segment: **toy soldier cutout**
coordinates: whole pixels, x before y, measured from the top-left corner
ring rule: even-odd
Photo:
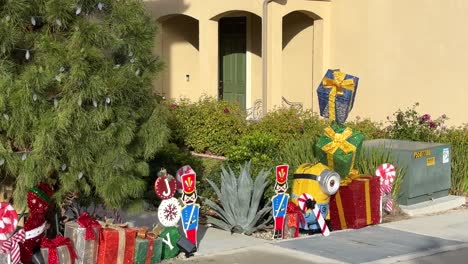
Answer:
[[[272,202],[274,222],[275,223],[274,228],[274,234],[273,239],[284,239],[284,220],[286,213],[287,206],[289,199],[289,194],[286,193],[288,186],[287,179],[288,175],[288,171],[289,165],[281,165],[276,167],[276,178],[275,191],[276,195],[272,197]]]
[[[186,236],[186,238],[196,246],[197,246],[197,233],[198,227],[199,211],[200,205],[196,204],[197,196],[195,184],[196,184],[196,173],[189,173],[181,176],[182,185],[183,189],[182,200],[185,205],[182,209],[181,214],[182,222],[182,226]]]

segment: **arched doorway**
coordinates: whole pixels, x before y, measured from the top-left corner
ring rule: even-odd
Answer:
[[[161,41],[159,45],[160,56],[164,62],[165,70],[160,78],[157,89],[163,95],[169,98],[182,97],[193,99],[197,99],[202,94],[198,94],[200,85],[199,66],[199,20],[186,15],[177,14],[165,16],[158,19],[160,31],[159,33]]]
[[[306,11],[293,11],[283,17],[282,26],[282,90],[282,94],[288,101],[302,103],[305,108],[311,108],[313,99],[313,88],[314,78],[320,78],[314,75],[314,69],[317,65],[317,61],[322,57],[318,54],[322,54],[321,45],[316,44],[321,42],[321,18],[313,13]]]
[[[241,11],[236,10],[222,13],[212,18],[212,20],[218,21],[218,98],[228,101],[238,103],[242,109],[247,109],[253,106],[253,102],[261,98],[261,18],[257,15],[247,11]]]

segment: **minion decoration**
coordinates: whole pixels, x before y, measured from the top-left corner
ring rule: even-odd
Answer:
[[[275,193],[277,194],[272,197],[272,211],[274,219],[274,234],[273,239],[280,239],[284,238],[284,231],[283,233],[285,222],[284,224],[284,219],[286,214],[289,198],[289,194],[287,194],[288,184],[287,182],[289,165],[281,165],[276,167],[276,174]]]
[[[304,205],[302,209],[304,213],[305,224],[301,223],[300,228],[310,234],[315,233],[321,233],[321,229],[313,212],[314,207],[318,206],[321,214],[328,223],[330,217],[328,214],[330,196],[334,194],[338,191],[340,184],[340,178],[339,174],[333,171],[328,167],[320,163],[316,164],[303,164],[296,170],[293,177],[292,200],[294,204],[298,205],[298,199],[305,194],[314,198],[303,201]]]
[[[195,184],[196,184],[196,173],[189,173],[181,176],[182,185],[183,189],[182,200],[184,204],[185,204],[181,210],[182,225],[186,238],[197,247],[197,234],[199,218],[199,213],[200,205],[196,204],[197,196]]]

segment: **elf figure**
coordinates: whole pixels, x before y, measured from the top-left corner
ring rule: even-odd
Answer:
[[[274,228],[274,234],[273,239],[282,239],[284,236],[283,232],[284,228],[284,220],[286,213],[287,206],[289,199],[289,194],[286,193],[288,186],[287,179],[288,175],[288,171],[289,165],[281,165],[276,167],[276,178],[275,191],[276,195],[272,197],[272,205],[273,209],[272,211],[275,223]]]
[[[46,223],[46,215],[50,205],[53,192],[52,187],[46,183],[42,183],[31,189],[27,195],[27,202],[29,210],[29,215],[24,224],[25,240],[20,246],[21,262],[24,263],[31,263],[34,252],[40,248],[40,243],[45,234],[47,228]]]
[[[200,205],[196,203],[197,196],[195,184],[196,182],[196,173],[189,173],[181,176],[182,185],[183,189],[182,200],[185,205],[181,210],[182,226],[184,230],[187,239],[197,246],[197,233],[198,227],[199,211]]]

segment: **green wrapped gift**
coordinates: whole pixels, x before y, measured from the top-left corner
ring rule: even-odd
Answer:
[[[161,238],[157,238],[155,239],[151,237],[147,237],[145,238],[136,238],[135,245],[135,249],[134,262],[132,263],[139,264],[146,264],[144,263],[156,264],[161,262],[162,252],[163,243]]]
[[[164,231],[160,234],[160,238],[161,238],[163,243],[162,248],[162,259],[167,259],[175,257],[179,254],[179,249],[177,245],[177,243],[179,240],[181,236],[177,227],[168,227],[164,229]]]
[[[358,157],[365,136],[359,132],[348,127],[336,124],[332,124],[331,127],[325,128],[324,135],[320,137],[315,146],[316,155],[320,162],[331,168],[339,174],[342,179],[346,178],[354,167],[355,161]]]

